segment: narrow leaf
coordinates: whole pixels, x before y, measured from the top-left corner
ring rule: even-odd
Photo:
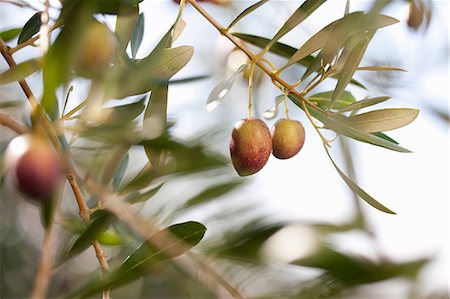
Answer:
[[[333,96],[333,91],[329,91],[325,92],[322,92],[312,95],[307,99],[314,102],[315,102],[319,105],[318,106],[324,109],[330,107],[331,100],[332,94]],[[356,101],[354,97],[350,92],[346,91],[344,91],[341,95],[339,99],[336,100],[335,106],[334,108],[338,109],[340,108],[347,107]]]
[[[330,110],[336,101],[341,95],[344,91],[348,84],[350,82],[357,67],[361,61],[366,49],[370,39],[364,39],[358,43],[352,51],[347,59],[339,78],[330,103]]]
[[[0,38],[4,40],[5,42],[9,42],[11,40],[15,38],[21,33],[22,29],[23,28],[14,28],[10,29],[0,32]]]
[[[262,37],[240,33],[234,33],[232,34],[240,39],[245,41],[260,48],[264,48],[270,41],[269,39]],[[288,58],[288,59],[294,55],[297,49],[288,45],[281,43],[277,42],[271,47],[270,52],[283,57]],[[302,66],[308,67],[315,61],[315,57],[311,55],[307,55],[307,56],[295,62],[297,64],[304,65]],[[365,86],[356,80],[352,79],[351,83],[355,85],[365,89]],[[335,79],[337,77],[332,75]]]
[[[42,68],[42,62],[40,58],[37,58],[29,60],[20,63],[8,69],[0,75],[0,84],[6,84],[21,80],[22,80]]]
[[[226,194],[242,184],[242,179],[237,181],[233,181],[215,185],[208,188],[202,191],[198,194],[191,198],[186,202],[184,206],[185,208],[190,207],[208,202]]]
[[[115,28],[115,32],[119,42],[123,49],[126,49],[133,33],[136,26],[136,23],[139,16],[139,7],[140,6],[136,5],[132,13],[119,13],[117,16]]]
[[[135,59],[138,50],[141,44],[143,38],[144,30],[144,15],[142,12],[138,17],[135,28],[132,34],[130,43],[132,58]]]
[[[113,216],[105,210],[98,210],[92,217],[93,221],[91,223],[87,228],[77,239],[74,243],[71,248],[68,252],[66,256],[66,260],[71,258],[85,250],[97,239],[97,237],[107,229],[113,220]]]
[[[380,203],[367,193],[348,177],[341,171],[332,158],[327,148],[326,152],[336,170],[341,177],[350,189],[362,199],[368,203],[368,204],[377,209],[383,212],[390,214],[397,214]]]
[[[402,69],[402,68],[385,66],[366,66],[362,67],[358,67],[357,70],[370,71],[399,71],[406,72],[406,70]]]
[[[297,26],[302,22],[312,13],[327,0],[305,0],[302,4],[290,17],[282,27],[275,35],[266,47],[270,49],[270,47],[282,37]]]
[[[190,221],[173,225],[153,236],[140,246],[124,261],[120,268],[106,275],[101,279],[96,279],[92,281],[78,291],[66,298],[85,298],[109,288],[115,288],[135,280],[148,272],[148,268],[155,264],[183,254],[199,243],[203,237],[206,231],[206,227],[202,224],[197,222]]]
[[[261,0],[250,6],[243,11],[231,22],[227,28],[227,30],[231,29],[233,26],[243,18],[257,9],[261,6],[268,2],[270,0]]]
[[[366,99],[359,101],[353,103],[353,104],[346,106],[340,107],[336,107],[339,111],[340,112],[344,112],[362,109],[371,106],[381,103],[390,99],[392,97],[387,96],[383,96],[381,97],[377,97]]]
[[[129,195],[125,198],[125,200],[132,204],[138,203],[146,201],[155,195],[161,188],[164,184],[165,183],[160,183],[162,184],[159,184],[155,187],[143,192],[136,192]]]
[[[309,110],[313,117],[314,117],[325,125],[325,127],[332,130],[339,134],[341,134],[356,140],[378,146],[386,148],[391,150],[405,153],[409,153],[410,151],[398,145],[398,143],[389,141],[388,139],[372,134],[363,132],[345,124],[345,120],[346,116],[342,115],[337,116],[336,114],[332,117],[328,114],[311,108]],[[289,97],[292,101],[295,104],[302,109],[303,108],[296,96],[290,93]]]
[[[404,108],[391,108],[387,109],[376,110],[348,117],[345,121],[346,124],[360,131],[368,133],[379,132],[387,131],[396,129],[407,125],[413,121],[417,116],[420,111],[416,109]]]
[[[126,154],[122,161],[121,162],[113,178],[112,184],[113,188],[113,190],[117,191],[118,190],[124,176],[126,172],[129,162],[129,154]]]
[[[39,32],[41,24],[41,12],[37,12],[26,22],[21,32],[18,40],[18,44],[22,43],[28,40],[32,37],[37,33]]]

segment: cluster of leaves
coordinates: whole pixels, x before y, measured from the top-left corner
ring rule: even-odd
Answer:
[[[167,120],[168,89],[171,84],[188,82],[202,77],[173,80],[173,76],[186,66],[193,54],[193,48],[189,46],[173,47],[173,43],[181,33],[185,25],[180,11],[172,26],[150,53],[141,59],[135,59],[143,38],[145,17],[139,10],[139,0],[65,0],[54,26],[59,33],[44,56],[33,58],[13,66],[0,74],[0,85],[22,80],[41,70],[43,75],[43,93],[41,104],[47,119],[55,123],[62,123],[65,131],[59,138],[64,151],[78,161],[108,151],[110,159],[88,166],[85,170],[96,182],[109,189],[130,205],[144,202],[158,193],[167,177],[209,171],[227,166],[227,161],[208,151],[199,141],[187,142],[176,140],[170,135],[170,125]],[[379,66],[358,67],[365,51],[377,29],[396,23],[395,19],[382,15],[378,11],[346,13],[344,17],[331,23],[315,34],[299,48],[280,43],[279,39],[300,24],[326,1],[307,0],[303,2],[272,39],[241,33],[232,33],[236,38],[288,59],[281,70],[298,63],[306,68],[300,79],[305,82],[313,74],[318,75],[310,82],[315,85],[329,78],[337,81],[335,90],[309,95],[310,90],[300,93],[289,93],[288,98],[307,113],[323,124],[324,128],[353,139],[400,152],[409,152],[384,132],[402,127],[413,121],[417,114],[416,110],[407,108],[383,109],[360,113],[360,110],[390,100],[387,96],[366,98],[358,101],[346,88],[350,84],[364,88],[363,84],[352,78],[357,70],[382,71],[399,69]],[[147,274],[159,263],[182,254],[200,242],[207,230],[203,224],[192,221],[174,224],[144,240],[133,234],[117,216],[103,208],[97,195],[86,187],[83,192],[92,196],[89,204],[98,210],[91,214],[91,222],[88,226],[70,216],[61,217],[64,227],[72,233],[72,242],[60,255],[59,263],[63,264],[81,254],[95,241],[108,246],[122,246],[125,256],[113,270],[101,278],[95,277],[73,292],[69,297],[87,297],[108,288],[119,287]],[[64,102],[57,98],[58,91],[67,87],[81,75],[74,71],[75,57],[80,48],[78,37],[98,14],[116,15],[115,32],[117,50],[113,63],[99,76],[88,77],[92,82],[87,98],[71,111],[64,111],[71,97]],[[320,268],[330,276],[348,286],[383,280],[406,273],[416,273],[425,261],[414,264],[395,264],[385,261],[378,264],[370,263],[342,254],[324,245],[317,255],[292,264]],[[246,254],[245,259],[253,258],[264,242],[282,227],[278,226],[261,229],[258,225],[258,230],[235,234],[211,252],[225,253],[229,256]],[[207,188],[186,201],[182,210],[200,206],[217,198],[240,186],[241,182],[233,179]],[[0,33],[2,39],[8,43],[18,37],[18,45],[30,43],[41,28],[41,12],[37,12],[22,28],[14,28]],[[141,170],[130,179],[126,179],[131,152],[135,148],[144,148],[147,160]],[[375,208],[388,213],[394,212],[379,203],[347,177],[332,160],[339,174],[352,190]],[[262,0],[244,10],[228,27],[227,31],[244,17],[269,1]],[[105,103],[113,99],[121,104],[106,108]],[[9,102],[1,104],[3,108],[15,104]]]

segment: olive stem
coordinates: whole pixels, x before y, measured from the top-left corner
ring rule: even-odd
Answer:
[[[19,135],[24,134],[27,132],[27,128],[20,124],[15,121],[7,114],[0,113],[0,125],[4,126],[10,129]]]
[[[254,72],[255,62],[253,59],[251,62],[250,68],[250,72],[248,82],[249,87],[248,104],[248,119],[250,119],[251,118],[252,104],[253,84],[253,80]]]

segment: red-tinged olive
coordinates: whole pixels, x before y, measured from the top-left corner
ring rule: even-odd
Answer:
[[[7,175],[10,175],[12,182],[16,188],[28,198],[41,202],[50,200],[58,189],[64,177],[64,169],[61,157],[49,143],[49,142],[41,137],[26,134],[14,138],[9,144],[6,150],[5,157],[5,168]]]
[[[272,142],[269,129],[264,122],[258,119],[249,118],[251,119],[244,119],[237,122],[232,132],[230,144],[230,153],[232,162],[234,167],[240,176],[246,176],[251,175],[261,170],[269,159],[272,148]]]
[[[305,132],[301,122],[293,120],[287,119],[281,119],[276,122],[273,128],[272,133],[272,142],[273,154],[276,158],[281,159],[288,159],[296,155],[300,151],[304,144],[305,138]]]

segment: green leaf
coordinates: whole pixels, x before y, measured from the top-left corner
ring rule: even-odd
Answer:
[[[377,132],[373,133],[370,133],[376,136],[386,140],[390,142],[395,144],[399,144],[398,142],[382,132]]]
[[[242,184],[243,183],[242,179],[237,181],[232,181],[224,183],[211,186],[201,192],[188,200],[184,205],[185,208],[191,207],[197,205],[204,203],[222,196],[226,194]]]
[[[406,72],[406,70],[402,69],[402,68],[385,66],[366,66],[362,67],[358,67],[357,70],[370,71],[399,71]]]
[[[290,17],[282,27],[275,35],[266,47],[266,49],[270,49],[270,47],[282,37],[297,26],[302,22],[312,13],[327,0],[305,0],[302,4]]]
[[[148,273],[148,269],[154,264],[171,259],[185,253],[200,242],[206,232],[206,228],[203,224],[192,221],[183,223],[175,224],[158,233],[151,237],[134,251],[122,264],[119,269],[107,274],[101,279],[96,279],[91,282],[74,294],[72,294],[67,298],[85,298],[103,290],[109,288],[115,288],[128,283]]]
[[[329,107],[331,102],[331,98],[333,94],[333,91],[329,91],[325,92],[321,92],[313,95],[308,98],[308,100],[312,101],[317,103],[319,107],[325,109]],[[339,99],[338,98],[336,102],[334,108],[338,109],[341,108],[348,106],[355,102],[355,98],[354,97],[350,92],[346,91],[344,91]]]
[[[133,13],[119,13],[117,16],[115,28],[115,32],[119,42],[123,49],[126,49],[133,33],[135,29],[137,20],[139,16],[139,6],[137,5],[133,8]]]
[[[13,100],[11,101],[0,101],[0,109],[4,109],[18,107],[22,106],[24,103],[24,101],[18,100]]]
[[[87,249],[97,239],[99,235],[106,231],[109,226],[112,222],[114,218],[112,214],[105,210],[99,210],[92,215],[92,221],[90,225],[86,229],[77,239],[74,243],[71,248],[68,252],[65,258],[67,260],[77,255]]]
[[[49,229],[50,226],[52,222],[54,213],[55,211],[55,200],[53,197],[52,199],[46,200],[40,205],[41,218],[42,222],[43,225],[46,230]]]
[[[390,99],[392,97],[387,96],[383,96],[381,97],[377,97],[366,99],[359,101],[355,102],[352,104],[347,106],[339,107],[334,107],[340,111],[338,112],[345,112],[349,111],[358,110],[371,106],[381,103]]]
[[[378,146],[386,148],[391,150],[400,152],[409,153],[410,151],[400,146],[396,142],[392,142],[385,138],[372,134],[363,132],[345,124],[345,120],[346,116],[338,114],[330,114],[309,108],[311,115],[323,123],[327,128],[332,130],[339,134],[341,134],[356,140]],[[294,94],[289,94],[289,98],[293,101],[292,102],[302,109],[303,108],[299,101]]]
[[[368,203],[368,204],[377,209],[383,212],[390,214],[397,214],[377,201],[371,196],[362,189],[354,182],[343,173],[336,164],[332,158],[327,148],[326,150],[327,154],[338,173],[350,189],[362,199]]]
[[[387,131],[396,129],[407,125],[413,121],[417,116],[420,111],[416,109],[404,108],[390,108],[386,109],[376,110],[360,114],[355,115],[348,117],[345,121],[346,124],[360,131],[368,133],[379,132]]]
[[[10,29],[0,32],[0,38],[7,42],[15,38],[21,33],[22,29],[22,28],[18,27],[20,28],[14,28]]]
[[[21,32],[18,40],[18,44],[25,42],[35,35],[35,34],[39,32],[41,25],[41,12],[37,12],[26,22]]]
[[[113,188],[113,190],[118,190],[124,176],[129,163],[129,156],[127,153],[124,158],[121,162],[113,178],[112,184]]]
[[[120,98],[133,95],[141,94],[147,92],[160,85],[164,82],[168,80],[185,66],[190,60],[193,54],[193,48],[189,46],[179,46],[181,47],[163,49],[137,62],[135,67],[123,71],[123,83],[114,90],[116,94],[111,95],[111,97]]]
[[[127,201],[131,204],[139,203],[142,202],[146,201],[155,195],[161,188],[164,184],[165,183],[160,183],[155,187],[143,192],[136,192],[129,195],[125,198],[125,201]]]
[[[146,109],[144,118],[143,129],[146,139],[153,139],[159,137],[166,131],[167,113],[168,89],[168,85],[163,86],[159,86],[154,89],[151,94],[149,102]]]
[[[145,103],[147,96],[144,96],[136,102],[123,105],[103,109],[101,113],[108,116],[105,122],[108,122],[122,124],[129,122],[135,119],[140,115],[141,115],[145,108]]]
[[[369,42],[369,38],[365,38],[358,43],[351,52],[343,67],[342,72],[341,72],[332,97],[330,105],[330,109],[332,109],[334,105],[337,100],[341,96],[348,84],[350,82],[357,67],[361,61]]]
[[[132,58],[135,59],[138,50],[141,44],[143,38],[144,30],[144,21],[145,23],[144,15],[142,12],[138,17],[135,28],[132,34],[130,43],[131,51]]]
[[[376,30],[376,29],[394,24],[399,21],[391,17],[378,14],[374,15],[369,14],[365,14],[361,12],[355,12],[347,15],[342,18],[335,21],[326,26],[315,34],[299,48],[296,52],[282,68],[286,68],[301,59],[323,48],[328,44],[329,55],[336,53],[340,46],[345,43],[348,38],[352,35],[370,30]],[[336,32],[339,37],[330,42],[330,37]]]
[[[207,152],[204,147],[198,144],[187,145],[173,140],[164,135],[156,139],[142,141],[139,144],[150,148],[154,151],[160,151],[164,150],[171,159],[162,167],[152,167],[150,163],[133,179],[121,188],[120,192],[121,194],[133,192],[148,187],[154,179],[165,176],[170,175],[188,173],[193,173],[219,167],[225,165],[226,161],[222,158],[212,153]]]
[[[35,59],[28,60],[15,65],[8,69],[0,75],[0,84],[6,84],[21,80],[22,80],[42,68],[42,62],[40,58],[33,58]]]
[[[240,33],[233,33],[233,35],[244,41],[245,41],[260,48],[264,48],[270,41],[269,39],[262,37]],[[288,58],[292,57],[297,50],[297,49],[288,45],[281,43],[277,42],[271,47],[270,52],[283,57]],[[315,57],[311,55],[306,56],[295,63],[308,67],[315,61]],[[352,79],[351,83],[362,88],[365,88],[365,86],[356,80]],[[331,76],[335,78],[337,76]]]
[[[257,9],[261,6],[268,2],[270,0],[260,0],[247,8],[243,11],[231,22],[227,28],[227,30],[231,29],[233,26],[243,18]]]

